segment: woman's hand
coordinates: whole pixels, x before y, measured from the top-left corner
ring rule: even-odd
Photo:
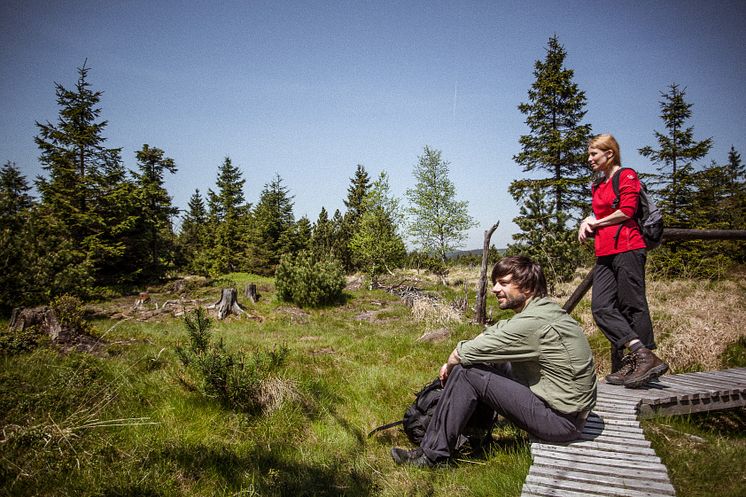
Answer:
[[[592,217],[587,217],[582,221],[578,231],[578,239],[580,243],[584,243],[588,238],[593,238],[596,226],[595,223],[595,219]]]

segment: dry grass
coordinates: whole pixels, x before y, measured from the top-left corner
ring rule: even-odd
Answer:
[[[659,347],[657,352],[671,367],[673,372],[697,370],[713,370],[721,368],[720,358],[728,345],[746,335],[746,281],[742,275],[730,280],[712,282],[704,280],[648,280],[647,296],[653,319],[656,341]],[[591,291],[579,304],[573,314],[581,324],[587,336],[591,337],[600,332],[593,321],[590,307]],[[587,271],[580,274],[573,282],[562,285],[559,289],[561,296],[555,299],[562,304],[580,282]],[[609,357],[598,357],[597,366],[600,374],[609,373]]]
[[[413,318],[417,321],[432,324],[444,325],[450,323],[457,323],[461,321],[462,317],[461,313],[448,304],[425,297],[421,298],[414,298],[411,310]]]

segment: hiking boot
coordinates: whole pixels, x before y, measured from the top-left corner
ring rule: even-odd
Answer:
[[[627,388],[639,388],[648,382],[657,378],[663,374],[668,370],[668,365],[659,358],[651,351],[644,346],[634,353],[634,370],[624,377],[624,386]]]
[[[619,370],[608,375],[605,378],[606,383],[613,385],[623,385],[625,382],[625,378],[635,370],[635,357],[634,353],[629,353],[622,358],[622,366]]]
[[[437,467],[435,466],[439,465],[432,461],[426,456],[421,448],[410,450],[395,447],[391,449],[392,457],[395,463],[401,465],[411,465],[416,467],[429,468]]]

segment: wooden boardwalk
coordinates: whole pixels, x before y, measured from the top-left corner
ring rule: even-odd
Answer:
[[[722,371],[668,375],[642,389],[628,389],[603,383],[599,384],[597,405],[590,415],[580,440],[564,444],[536,442],[531,444],[532,464],[522,490],[521,497],[560,497],[607,496],[632,497],[675,497],[675,491],[669,480],[667,471],[645,437],[638,419],[660,415],[673,415],[724,409],[746,405],[746,367]]]

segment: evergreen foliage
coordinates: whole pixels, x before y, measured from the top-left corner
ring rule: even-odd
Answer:
[[[522,166],[524,172],[545,172],[549,175],[546,179],[515,181],[511,184],[511,193],[517,201],[539,186],[551,197],[551,211],[555,218],[555,224],[559,225],[561,213],[570,212],[577,215],[588,206],[586,186],[589,178],[589,171],[586,164],[587,144],[591,134],[591,125],[582,123],[586,113],[585,107],[587,102],[585,94],[573,81],[574,71],[565,67],[566,51],[554,35],[549,39],[545,59],[535,61],[534,82],[528,92],[529,102],[520,104],[518,108],[526,117],[526,123],[530,129],[530,134],[520,136],[521,151],[513,159]]]
[[[143,240],[147,248],[144,269],[150,275],[157,277],[162,275],[168,263],[172,263],[174,256],[174,236],[171,220],[178,213],[178,209],[172,205],[172,199],[164,186],[164,175],[167,171],[172,174],[176,173],[177,169],[172,158],[164,157],[164,151],[158,148],[151,148],[148,144],[144,144],[141,150],[136,153],[138,165],[140,173],[135,173],[138,190],[138,196],[140,216],[140,222],[143,232]]]
[[[346,210],[340,223],[335,223],[336,228],[335,233],[338,239],[335,245],[335,257],[341,261],[347,271],[351,272],[358,268],[350,246],[351,240],[360,228],[360,222],[367,208],[367,198],[372,187],[370,178],[364,166],[358,163],[354,176],[350,180],[347,197],[344,201]]]
[[[406,257],[406,249],[398,228],[402,215],[398,200],[391,195],[386,172],[381,172],[380,176],[374,183],[366,198],[364,205],[364,212],[360,220],[358,231],[353,234],[349,244],[355,266],[365,271],[371,279],[371,285],[375,287],[379,275],[402,265]]]
[[[246,269],[247,264],[246,255],[246,242],[250,221],[250,204],[246,204],[243,192],[245,181],[239,168],[233,164],[229,157],[225,157],[224,161],[219,168],[216,182],[217,192],[209,189],[207,194],[208,202],[210,231],[213,237],[207,241],[203,252],[199,253],[195,258],[202,262],[198,267],[204,267],[204,271],[213,276]]]
[[[189,271],[198,274],[209,275],[206,253],[208,246],[208,215],[205,203],[198,188],[190,198],[188,204],[188,208],[182,219],[181,228],[178,238],[179,246],[179,261],[182,266]]]
[[[28,259],[26,245],[31,241],[28,237],[27,224],[31,215],[33,204],[33,198],[29,195],[30,187],[25,177],[20,172],[15,163],[8,161],[0,171],[0,311],[5,312],[9,311],[13,306],[24,303],[25,290],[32,282],[28,280]]]
[[[289,191],[282,183],[282,178],[277,174],[270,183],[265,185],[253,214],[253,222],[251,234],[249,241],[249,268],[252,273],[263,275],[272,275],[284,254],[292,253],[295,247],[294,236],[295,221],[293,211],[293,196],[289,195]]]
[[[263,351],[256,351],[250,356],[231,353],[227,350],[221,338],[216,344],[212,342],[211,323],[203,308],[199,308],[192,313],[185,315],[184,321],[189,337],[189,348],[177,347],[176,352],[187,372],[198,379],[200,389],[207,398],[215,398],[225,407],[252,414],[260,413],[262,406],[262,383],[282,367],[290,350],[284,345],[267,352]]]
[[[712,138],[696,142],[693,137],[693,127],[687,127],[686,122],[692,117],[691,104],[685,101],[685,90],[674,83],[669,88],[668,92],[661,92],[660,110],[666,133],[654,132],[658,145],[657,149],[647,145],[639,149],[640,154],[651,159],[658,167],[659,175],[657,179],[658,188],[657,192],[661,199],[660,206],[664,213],[665,224],[669,227],[692,228],[693,219],[688,219],[692,213],[691,201],[695,187],[694,182],[695,167],[696,162],[706,156],[712,146]]]
[[[529,102],[520,104],[519,109],[525,116],[531,133],[520,137],[521,152],[513,158],[527,172],[545,171],[549,176],[544,178],[514,180],[508,190],[521,207],[519,216],[513,220],[523,231],[512,236],[516,243],[509,246],[509,253],[522,253],[533,257],[546,269],[549,286],[571,278],[581,259],[582,250],[577,243],[573,219],[579,219],[590,207],[588,188],[590,173],[586,165],[587,144],[591,134],[591,126],[584,123],[586,99],[585,94],[573,81],[574,71],[565,67],[566,52],[555,35],[549,40],[545,59],[536,61],[534,74],[535,80],[528,92]]]
[[[406,194],[410,202],[409,212],[411,219],[408,230],[412,240],[422,251],[440,258],[444,264],[448,254],[460,246],[466,238],[466,231],[477,224],[468,214],[468,201],[457,201],[455,186],[449,177],[449,163],[442,159],[440,151],[425,146],[423,153],[419,158],[413,173],[416,180],[415,188],[407,190]]]
[[[278,265],[275,276],[277,296],[280,301],[291,302],[301,307],[318,307],[336,304],[342,301],[345,283],[344,270],[338,261],[327,258],[318,258],[310,251],[305,250],[295,254],[285,254]]]

